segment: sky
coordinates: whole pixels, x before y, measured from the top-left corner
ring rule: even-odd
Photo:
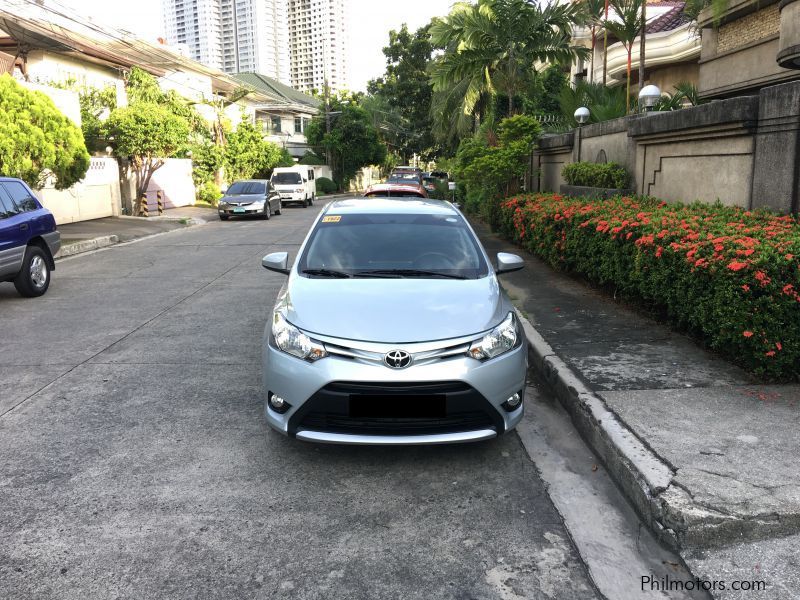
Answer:
[[[367,81],[381,75],[385,69],[385,58],[381,50],[388,42],[388,32],[392,29],[398,29],[405,23],[414,30],[428,23],[432,17],[447,15],[453,0],[348,0],[350,4],[351,20],[349,46],[350,88],[355,91],[365,91]],[[97,22],[121,27],[149,41],[153,41],[163,34],[161,10],[161,0],[138,0],[134,2],[85,0],[60,0],[61,4],[68,6],[83,15],[90,16]]]

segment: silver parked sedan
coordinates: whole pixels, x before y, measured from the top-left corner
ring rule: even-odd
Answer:
[[[500,252],[494,268],[463,215],[446,201],[360,198],[332,202],[319,215],[290,269],[286,252],[270,254],[261,261],[265,268],[289,275],[263,334],[263,389],[267,422],[277,431],[307,441],[359,444],[426,444],[478,441],[492,438],[514,427],[522,418],[527,356],[525,340],[512,306],[499,285],[496,275],[523,268],[522,258]]]

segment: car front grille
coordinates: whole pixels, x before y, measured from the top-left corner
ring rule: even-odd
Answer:
[[[423,383],[388,383],[368,384],[353,382],[338,382],[327,385],[310,398],[290,419],[289,432],[294,435],[299,430],[306,430],[359,435],[418,435],[462,432],[493,428],[500,434],[505,428],[501,415],[484,397],[470,386],[461,382]],[[364,405],[363,398],[376,403],[376,415],[355,414],[354,407]],[[443,407],[442,414],[433,415],[426,405],[427,401]],[[380,409],[381,398],[385,398],[386,409]],[[393,407],[404,408],[397,414],[392,414]]]

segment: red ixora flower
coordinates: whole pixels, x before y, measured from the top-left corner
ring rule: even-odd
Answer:
[[[753,336],[754,335],[752,331],[746,330],[741,334],[746,338],[749,338]]]
[[[749,292],[750,290],[750,288],[748,284],[744,284],[740,287],[746,292]]]
[[[735,261],[730,262],[727,267],[728,269],[736,272],[741,270],[747,267],[748,265],[747,263]]]
[[[776,342],[775,345],[775,346],[779,352],[780,351],[782,350],[782,344],[780,342]]]
[[[770,351],[765,353],[765,356],[770,357],[774,357],[776,353],[775,351]]]

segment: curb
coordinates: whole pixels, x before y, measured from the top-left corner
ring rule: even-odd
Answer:
[[[62,246],[54,258],[56,260],[82,253],[88,252],[113,245],[119,242],[118,235],[102,236],[77,242]]]
[[[710,507],[698,505],[689,491],[674,482],[675,469],[648,447],[560,357],[520,311],[516,309],[529,345],[529,363],[548,384],[569,414],[577,430],[603,462],[615,481],[641,518],[659,540],[673,550],[719,547],[738,542],[758,540],[783,535],[800,528],[800,518],[761,515],[750,517],[719,512]]]

